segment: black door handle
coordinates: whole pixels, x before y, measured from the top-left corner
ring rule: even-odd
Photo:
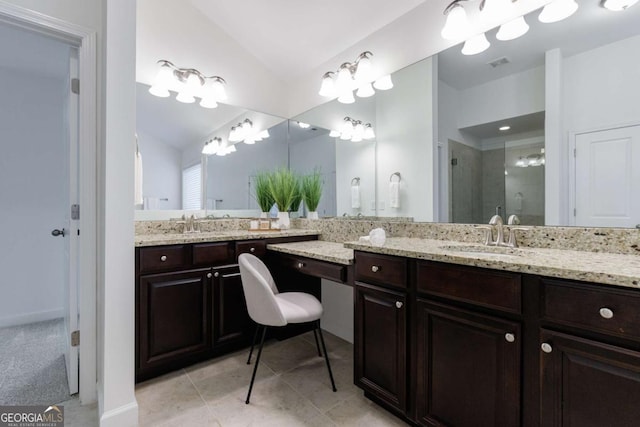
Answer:
[[[63,228],[62,230],[56,229],[52,230],[51,235],[54,236],[60,236],[64,237],[65,233],[65,229]]]

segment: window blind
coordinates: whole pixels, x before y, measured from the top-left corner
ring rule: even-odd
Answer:
[[[182,170],[182,209],[187,210],[197,210],[201,209],[201,164],[199,163]]]

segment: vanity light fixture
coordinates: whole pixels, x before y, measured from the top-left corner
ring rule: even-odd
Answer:
[[[344,120],[340,130],[331,130],[329,134],[330,137],[338,137],[342,140],[347,140],[355,142],[359,142],[363,140],[370,140],[375,139],[375,133],[370,123],[363,124],[362,121],[353,119],[347,116]]]
[[[511,129],[512,128],[508,125],[503,126],[499,127],[499,130],[502,131],[507,131]]]
[[[202,151],[202,154],[207,155],[212,155],[217,153],[220,148],[222,144],[222,139],[218,137],[213,137],[213,138],[205,142],[205,146],[204,144]]]
[[[472,37],[465,42],[461,51],[463,55],[473,55],[478,54],[486,50],[490,47],[490,43],[487,39],[484,33],[482,33]]]
[[[577,2],[574,0],[555,0],[545,6],[544,7],[538,18],[542,23],[551,23],[558,22],[567,18],[575,13],[579,7]]]
[[[348,104],[355,103],[354,90],[356,90],[355,95],[362,98],[371,96],[375,94],[374,88],[380,90],[387,90],[392,88],[393,84],[390,75],[386,75],[379,78],[375,79],[372,65],[370,57],[374,54],[366,50],[358,56],[355,61],[351,63],[347,62],[342,64],[336,72],[330,71],[325,73],[322,78],[321,87],[319,93],[322,96],[333,98],[338,96],[338,102]]]
[[[170,90],[178,91],[177,100],[184,103],[194,103],[196,97],[202,98],[199,105],[205,108],[217,108],[217,102],[227,100],[225,85],[226,87],[226,82],[222,77],[216,76],[206,76],[196,69],[190,68],[179,68],[169,61],[165,60],[158,60],[158,69],[153,86],[149,90],[150,93],[159,97],[170,97]]]
[[[612,11],[622,11],[627,9],[635,4],[639,0],[603,0],[602,6]]]
[[[310,127],[310,124],[309,124],[302,122],[298,121],[298,126],[302,129],[306,129]]]
[[[234,126],[232,126],[229,134],[228,141],[233,143],[242,141],[246,144],[253,144],[262,140],[269,137],[269,134],[268,130],[262,130],[262,131],[254,129],[253,122],[247,118],[243,121]]]
[[[527,167],[534,167],[541,166],[545,165],[545,158],[544,154],[531,154],[523,158],[522,156],[516,161],[515,166],[524,168]]]

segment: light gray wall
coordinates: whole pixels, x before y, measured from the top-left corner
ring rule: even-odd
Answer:
[[[158,203],[158,209],[181,209],[182,201],[182,190],[181,186],[182,178],[182,156],[180,150],[163,141],[143,132],[138,131],[138,142],[142,158],[143,168],[143,198],[149,198],[168,199],[167,201],[161,200]]]
[[[62,106],[66,98],[64,81],[27,73],[0,68],[0,140],[2,144],[2,154],[0,158],[0,221],[4,225],[0,247],[0,270],[2,274],[2,285],[0,289],[0,326],[59,317],[63,314],[64,267],[64,239],[51,236],[51,230],[64,227],[67,200],[64,196],[68,191],[68,145],[65,139]]]

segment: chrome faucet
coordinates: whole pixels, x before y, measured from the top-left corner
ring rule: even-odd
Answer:
[[[488,225],[495,226],[497,231],[497,235],[496,240],[491,243],[492,245],[497,246],[505,246],[504,238],[503,219],[499,214],[495,214],[490,220]]]
[[[359,212],[356,217],[358,218],[362,218],[363,216],[361,212]]]

